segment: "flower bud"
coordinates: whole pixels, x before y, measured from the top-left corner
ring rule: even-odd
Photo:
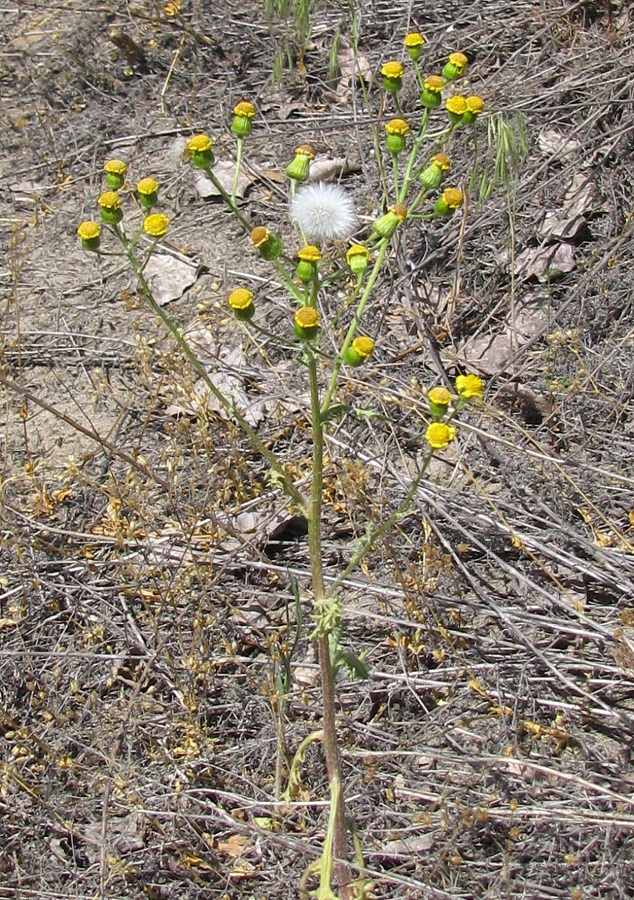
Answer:
[[[320,318],[318,311],[312,307],[305,306],[297,310],[294,317],[294,333],[297,338],[304,341],[313,340],[317,335],[319,330]]]
[[[386,123],[385,128],[387,133],[386,140],[386,146],[388,151],[395,156],[399,154],[405,147],[405,135],[410,130],[407,122],[401,118],[394,118]]]
[[[405,36],[403,43],[409,56],[413,61],[417,61],[420,57],[425,41],[422,35],[417,32],[410,32]]]
[[[443,68],[442,74],[449,82],[463,76],[468,63],[467,57],[462,52],[453,52],[449,57],[447,62]]]
[[[374,343],[372,339],[366,336],[355,337],[344,355],[344,362],[349,365],[355,367],[360,365],[370,358],[374,350]]]
[[[466,98],[466,110],[463,115],[462,120],[464,124],[470,124],[475,121],[478,115],[484,110],[485,106],[484,102],[478,95],[472,95]]]
[[[373,230],[380,238],[390,238],[401,224],[406,220],[407,214],[407,208],[402,204],[396,204],[388,209],[386,213],[373,223]]]
[[[298,251],[297,256],[299,261],[296,270],[297,277],[305,284],[311,283],[317,274],[317,264],[321,258],[321,254],[317,246],[307,245]]]
[[[125,176],[128,167],[126,163],[117,159],[113,159],[107,161],[104,165],[104,170],[106,174],[106,184],[108,188],[115,191],[120,189],[123,185],[125,181]]]
[[[83,249],[89,251],[98,251],[100,244],[100,235],[101,229],[99,225],[93,221],[86,221],[81,223],[77,230],[77,234],[81,239]]]
[[[454,124],[462,124],[464,121],[464,117],[467,110],[467,102],[466,98],[460,95],[455,95],[455,96],[448,98],[445,105],[447,110],[450,121]]]
[[[149,236],[156,239],[163,237],[166,233],[169,225],[169,220],[166,215],[159,213],[153,213],[145,217],[143,224],[143,231]]]
[[[446,79],[438,75],[431,75],[426,77],[423,83],[423,91],[421,95],[421,102],[426,109],[434,109],[439,107],[442,99],[441,94],[442,90],[446,83]]]
[[[367,268],[370,256],[370,252],[364,245],[358,244],[353,244],[346,253],[346,261],[352,273],[357,276],[363,275]]]
[[[310,163],[314,158],[315,154],[313,148],[307,143],[296,148],[294,160],[285,168],[285,174],[291,179],[295,181],[302,182],[307,181],[309,177]]]
[[[211,149],[212,143],[211,138],[205,134],[199,134],[189,139],[187,143],[186,148],[188,154],[194,167],[200,169],[205,169],[211,167],[214,162],[214,156]]]
[[[440,152],[431,157],[429,164],[418,177],[421,184],[428,190],[435,190],[440,186],[444,177],[450,170],[450,162],[449,157],[445,154]]]
[[[231,126],[231,130],[237,137],[242,138],[249,136],[252,130],[252,121],[255,114],[255,107],[248,101],[242,101],[234,107],[234,118]]]
[[[122,220],[123,214],[120,208],[120,199],[116,191],[105,191],[99,197],[97,202],[101,209],[101,218],[104,223],[110,225],[116,225]]]
[[[251,238],[254,245],[263,259],[270,261],[277,259],[281,255],[283,247],[281,239],[272,235],[268,228],[262,226],[256,226],[251,233]]]
[[[462,206],[463,202],[463,193],[457,188],[448,187],[443,192],[434,205],[434,211],[436,215],[448,217],[452,215],[456,210]]]
[[[430,407],[430,413],[434,419],[442,419],[446,413],[451,399],[451,392],[444,387],[438,386],[430,390],[427,395]]]
[[[381,69],[381,74],[383,77],[383,88],[390,93],[396,94],[401,89],[402,85],[403,67],[400,62],[394,61],[388,61]]]
[[[137,187],[137,193],[140,205],[145,209],[148,210],[154,207],[158,201],[157,195],[159,186],[155,179],[147,177],[138,182]]]
[[[243,288],[237,288],[228,296],[228,303],[233,312],[236,319],[240,321],[247,321],[253,316],[255,309],[253,302],[253,293],[247,289]]]
[[[428,444],[434,450],[440,450],[446,448],[452,442],[455,437],[456,431],[454,427],[450,426],[443,422],[433,422],[427,427],[425,435]]]

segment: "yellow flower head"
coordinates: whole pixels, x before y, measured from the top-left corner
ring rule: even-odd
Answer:
[[[395,118],[388,121],[385,126],[387,133],[393,135],[405,135],[410,129],[408,124],[403,118]]]
[[[120,199],[116,191],[111,191],[102,192],[97,201],[102,210],[112,211],[120,209]]]
[[[251,102],[247,101],[240,101],[234,108],[234,114],[237,116],[247,118],[254,118],[256,110],[254,106]]]
[[[445,105],[449,115],[450,120],[455,123],[461,122],[465,113],[467,112],[467,102],[465,97],[460,95],[455,95],[455,96],[448,98]]]
[[[247,321],[253,316],[255,309],[253,302],[253,293],[247,289],[243,288],[237,288],[228,296],[228,303],[232,310],[237,320],[242,321]]]
[[[396,204],[388,208],[387,212],[373,223],[373,230],[382,238],[390,238],[396,230],[407,218],[407,208],[402,204]]]
[[[125,180],[125,176],[128,167],[126,163],[118,159],[113,159],[107,161],[104,165],[104,170],[106,174],[106,183],[108,187],[113,190],[119,190],[123,185]]]
[[[118,159],[107,160],[104,166],[104,171],[108,174],[113,174],[122,176],[126,174],[128,168],[126,163]]]
[[[77,230],[77,233],[82,240],[93,240],[100,236],[101,227],[93,221],[85,221],[80,224]]]
[[[441,195],[437,200],[434,206],[434,210],[437,215],[445,216],[449,216],[463,205],[463,195],[460,189],[449,187],[443,191]]]
[[[270,239],[271,233],[268,228],[261,226],[256,226],[251,232],[251,238],[254,245],[258,249]]]
[[[463,121],[465,124],[469,124],[475,121],[478,115],[484,110],[485,106],[484,101],[477,95],[471,95],[466,98],[466,110],[463,116]]]
[[[457,68],[461,69],[463,73],[467,66],[468,62],[468,58],[464,53],[460,52],[454,52],[449,55],[448,61]]]
[[[460,400],[465,401],[472,399],[479,401],[483,400],[484,392],[484,386],[481,378],[473,373],[466,375],[461,375],[456,378],[455,384]]]
[[[447,80],[454,80],[462,76],[466,69],[468,62],[467,56],[460,52],[453,52],[449,57],[447,62],[443,68],[442,73]]]
[[[451,164],[449,156],[442,152],[434,154],[431,158],[429,162],[437,166],[444,172],[449,172],[451,168]]]
[[[417,32],[410,32],[405,36],[403,43],[411,59],[417,61],[421,54],[425,41],[422,35]]]
[[[85,221],[80,224],[77,230],[77,234],[81,239],[83,249],[95,251],[99,249],[101,228],[95,221]]]
[[[168,217],[160,213],[154,213],[149,215],[144,219],[143,228],[147,235],[154,238],[159,238],[165,235],[167,231],[169,223]]]
[[[283,247],[281,239],[272,235],[268,228],[261,226],[256,226],[251,233],[251,238],[254,245],[258,250],[262,258],[270,261],[276,259],[281,255]]]
[[[442,192],[442,198],[449,209],[455,210],[461,207],[463,203],[463,195],[460,189],[449,187]]]
[[[435,93],[440,93],[447,82],[442,76],[436,75],[431,75],[426,77],[423,84],[425,90]]]
[[[383,86],[385,90],[391,93],[396,93],[402,88],[402,78],[404,71],[403,67],[399,61],[387,61],[380,70],[383,77]]]
[[[394,155],[398,155],[405,147],[405,136],[410,129],[408,124],[403,118],[394,118],[386,123],[385,128],[387,133],[386,144],[387,150]]]
[[[427,109],[434,109],[439,107],[442,101],[441,92],[446,83],[446,79],[438,75],[431,75],[426,77],[423,83],[423,90],[421,96],[421,103]]]
[[[364,336],[357,336],[352,342],[350,346],[346,351],[344,355],[344,362],[349,365],[355,367],[359,366],[369,359],[374,350],[374,342],[370,337]]]
[[[434,450],[440,450],[446,448],[454,439],[456,432],[455,428],[443,422],[433,422],[427,427],[425,435],[428,444]]]
[[[381,69],[381,73],[384,77],[393,79],[402,78],[404,71],[402,64],[397,61],[387,61]]]
[[[311,307],[302,307],[295,312],[294,321],[294,331],[296,336],[301,340],[311,340],[317,336],[320,322],[320,317],[318,311]]]
[[[422,35],[418,32],[411,32],[406,35],[403,41],[404,46],[407,48],[421,47],[424,45],[425,41]]]
[[[210,150],[212,145],[211,138],[205,134],[198,134],[189,139],[187,143],[187,150],[191,153],[204,153]]]
[[[483,111],[485,107],[484,101],[477,95],[472,95],[466,98],[466,102],[467,110],[475,114],[477,114]]]
[[[352,244],[346,253],[346,261],[353,274],[358,276],[363,274],[367,268],[370,256],[370,252],[367,247],[361,244]]]
[[[228,298],[228,303],[232,310],[243,312],[253,305],[253,293],[245,288],[237,288],[231,292]]]
[[[447,407],[451,401],[451,393],[447,388],[440,386],[431,389],[427,395],[430,402],[438,406],[443,406]]]
[[[156,194],[158,190],[159,186],[156,180],[150,177],[146,177],[139,181],[137,185],[137,192],[142,195],[146,196]]]
[[[307,157],[310,161],[314,160],[315,156],[315,152],[310,144],[302,144],[295,149],[295,154]]]
[[[374,350],[374,342],[369,336],[358,336],[352,342],[352,348],[362,359],[366,359],[370,357]]]
[[[189,139],[186,146],[186,151],[192,162],[195,168],[204,169],[210,167],[214,162],[214,157],[211,149],[212,145],[211,138],[205,134],[198,134]]]
[[[234,117],[231,127],[231,131],[239,138],[247,137],[252,132],[252,121],[256,111],[254,105],[248,101],[240,101],[234,108]]]
[[[306,245],[297,252],[297,257],[299,260],[315,264],[321,259],[321,254],[318,247],[310,245]]]

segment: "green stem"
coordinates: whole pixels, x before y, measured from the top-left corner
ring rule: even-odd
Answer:
[[[371,273],[369,277],[347,333],[334,365],[330,381],[325,395],[321,405],[321,417],[325,416],[329,408],[346,352],[351,344],[380,270],[389,245],[390,238],[383,238],[380,245],[380,249]]]
[[[398,203],[403,203],[412,178],[412,171],[418,159],[419,150],[422,143],[426,136],[427,126],[429,118],[429,109],[425,108],[421,121],[420,131],[411,149],[400,192],[396,193]]]
[[[305,305],[304,297],[299,287],[293,280],[283,263],[281,263],[279,259],[274,259],[273,264],[281,279],[287,289],[292,296],[301,306]]]
[[[225,202],[236,216],[247,233],[250,234],[252,230],[252,225],[239,209],[235,202],[222,185],[211,169],[211,166],[204,170],[207,176],[211,181]]]
[[[279,460],[264,444],[258,435],[232,403],[215,385],[202,364],[190,347],[180,330],[166,311],[157,303],[136,259],[132,251],[123,243],[124,250],[145,296],[154,312],[165,324],[189,363],[224,409],[233,417],[254,446],[268,463],[283,485],[283,490],[301,510],[305,510],[307,506],[306,498],[298,491]]]
[[[237,149],[236,164],[232,189],[231,198],[232,208],[236,209],[235,207],[240,170],[243,151],[243,140],[241,137],[237,137]]]
[[[331,823],[328,828],[332,835],[332,852],[335,858],[333,865],[336,881],[345,897],[351,874],[347,865],[348,843],[345,815],[345,804],[342,786],[343,782],[336,727],[335,706],[335,672],[332,664],[329,634],[317,637],[322,690],[323,718],[323,741],[331,793]],[[324,425],[320,400],[316,357],[309,347],[307,353],[310,388],[313,449],[313,465],[310,508],[308,518],[308,535],[314,604],[320,604],[326,596],[324,583],[321,538],[323,483]]]

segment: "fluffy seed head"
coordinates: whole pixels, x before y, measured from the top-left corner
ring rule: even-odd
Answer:
[[[291,216],[308,239],[317,243],[322,241],[346,238],[352,233],[357,223],[352,201],[343,189],[338,186],[319,182],[308,186],[297,192],[291,207]]]

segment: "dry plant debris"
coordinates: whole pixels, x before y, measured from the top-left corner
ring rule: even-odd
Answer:
[[[632,232],[634,44],[629,5],[623,2],[444,3],[412,21],[409,3],[356,2],[362,79],[355,79],[347,51],[353,25],[338,3],[311,5],[311,39],[299,50],[292,20],[267,15],[258,4],[210,3],[55,5],[32,1],[4,12],[2,86],[5,120],[0,177],[3,427],[0,605],[0,897],[286,898],[324,839],[326,786],[318,747],[308,748],[298,797],[289,805],[276,795],[276,762],[319,724],[311,647],[295,648],[282,738],[277,727],[275,673],[292,647],[296,609],[290,582],[307,578],[303,528],[276,508],[264,468],[229,422],[197,403],[197,385],[138,300],[116,259],[88,268],[73,235],[103,159],[115,153],[161,176],[173,217],[175,251],[203,266],[193,287],[171,302],[186,328],[206,327],[237,364],[226,368],[214,349],[209,365],[235,382],[258,417],[258,432],[302,472],[310,457],[295,377],[269,347],[243,348],[217,294],[240,265],[238,231],[212,199],[203,208],[173,151],[175,140],[204,125],[221,135],[234,101],[254,95],[270,126],[257,145],[260,166],[248,195],[268,218],[286,202],[271,172],[288,156],[289,128],[295,142],[317,140],[323,156],[342,161],[359,208],[373,214],[372,147],[363,93],[410,25],[418,25],[439,56],[460,44],[469,53],[471,82],[492,110],[523,115],[529,153],[515,175],[480,203],[475,179],[467,223],[411,232],[393,260],[373,312],[383,336],[380,358],[350,378],[347,401],[356,408],[331,439],[327,549],[332,579],[342,570],[368,523],[382,520],[407,489],[422,445],[422,386],[466,360],[487,375],[487,396],[421,490],[411,514],[348,585],[346,620],[351,645],[365,652],[371,678],[341,683],[339,718],[350,801],[375,898],[452,897],[629,898],[634,888],[632,739],[634,732],[634,544]],[[270,79],[281,46],[298,62],[274,87]],[[478,176],[494,177],[495,149],[483,141]],[[574,264],[549,271],[560,248]]]

